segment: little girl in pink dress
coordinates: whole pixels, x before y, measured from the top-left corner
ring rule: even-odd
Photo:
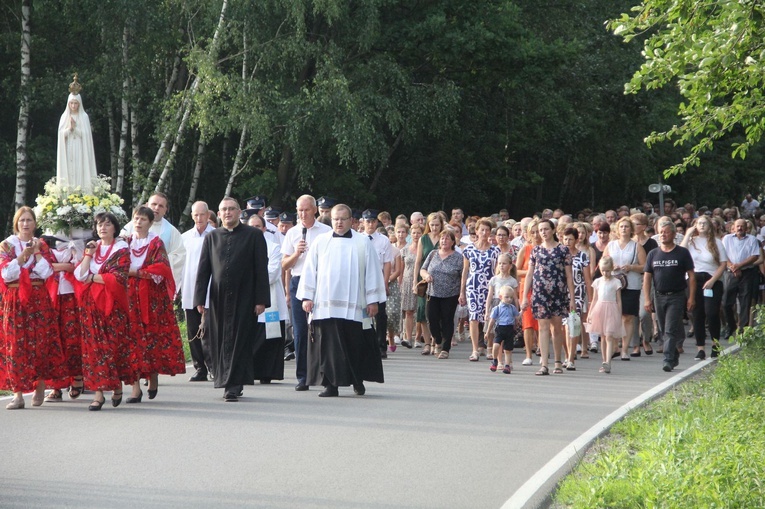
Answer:
[[[600,334],[605,340],[605,348],[601,348],[603,359],[602,366],[599,371],[610,374],[611,368],[610,362],[618,340],[625,336],[625,331],[622,319],[621,290],[621,281],[612,275],[614,265],[611,256],[603,256],[598,264],[603,277],[595,280],[592,285],[594,290],[593,295],[592,309],[588,317],[588,332]]]

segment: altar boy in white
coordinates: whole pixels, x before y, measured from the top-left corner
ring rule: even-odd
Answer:
[[[332,208],[331,215],[333,231],[318,236],[309,252],[296,294],[306,312],[312,313],[311,324],[312,337],[308,345],[308,385],[322,385],[326,387],[319,397],[338,397],[338,386],[352,386],[356,394],[363,395],[365,391],[364,381],[384,382],[382,362],[371,319],[376,315],[379,303],[386,301],[385,286],[378,257],[367,237],[351,230],[351,210],[347,205],[339,204]]]

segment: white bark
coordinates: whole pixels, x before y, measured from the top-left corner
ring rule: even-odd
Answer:
[[[167,182],[168,177],[174,166],[175,159],[179,146],[183,139],[191,112],[191,106],[199,85],[199,78],[195,76],[186,97],[183,102],[181,108],[183,115],[174,140],[173,146],[169,153],[161,174],[154,189],[154,192],[163,191]],[[223,29],[225,25],[228,0],[223,0],[219,20],[207,55],[213,60],[217,59],[221,36]],[[170,140],[166,136],[158,153],[149,175],[149,181],[153,180],[161,160],[163,148],[166,150],[166,146],[165,142]],[[148,186],[146,186],[141,194],[142,202],[148,198],[149,192]]]
[[[224,196],[231,196],[231,194],[236,177],[245,169],[246,165],[242,165],[242,160],[244,151],[246,144],[247,130],[247,126],[245,125],[242,130],[239,146],[237,152],[232,169],[231,173],[228,180]]]
[[[128,97],[130,90],[130,83],[128,65],[129,29],[126,22],[123,32],[122,60],[123,78],[121,104],[121,113],[122,119],[120,133],[116,181],[111,184],[117,194],[121,194],[124,186],[124,182],[127,159],[127,154],[128,134],[130,118]]]
[[[196,196],[200,177],[204,164],[204,158],[206,150],[206,144],[204,140],[200,139],[197,150],[196,161],[192,178],[188,199],[178,226],[181,228],[185,227],[186,218],[190,216],[193,203],[196,201]]]
[[[116,141],[118,136],[114,107],[111,101],[107,101],[108,132],[110,160],[110,175],[112,179],[112,189],[114,192],[114,185],[116,181],[116,177],[118,156],[118,149]]]
[[[31,0],[22,0],[22,27],[21,50],[21,72],[19,116],[17,127],[16,162],[17,169],[15,195],[15,208],[17,209],[24,205],[26,201],[28,156],[27,151],[29,110],[31,85],[30,81],[31,69],[31,31],[30,27],[31,7]]]
[[[141,185],[141,177],[140,170],[141,166],[140,161],[140,147],[138,138],[139,130],[139,121],[136,113],[137,109],[136,104],[129,108],[131,127],[130,132],[131,138],[132,158],[131,162],[132,176],[132,186],[133,206],[137,205],[136,200],[140,193]]]

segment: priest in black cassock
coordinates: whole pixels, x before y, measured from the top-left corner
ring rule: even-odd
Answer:
[[[267,248],[263,233],[259,230],[240,223],[240,207],[235,199],[227,197],[220,202],[219,215],[223,226],[209,233],[204,239],[195,287],[194,302],[200,313],[204,313],[204,307],[209,281],[209,312],[205,319],[210,339],[210,349],[216,388],[224,388],[224,400],[236,402],[244,385],[254,385],[253,356],[258,317],[270,304]]]
[[[308,345],[308,385],[322,385],[326,387],[319,397],[338,397],[338,387],[352,385],[356,394],[363,395],[365,391],[364,380],[384,383],[381,356],[371,319],[377,314],[378,304],[386,301],[386,293],[379,258],[369,238],[352,230],[351,208],[340,204],[331,209],[332,231],[317,236],[308,255],[298,287],[296,297],[301,300],[304,311],[312,314],[312,338]]]

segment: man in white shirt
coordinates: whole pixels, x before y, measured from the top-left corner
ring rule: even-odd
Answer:
[[[291,275],[289,288],[296,361],[296,376],[298,383],[294,390],[301,391],[308,391],[307,378],[307,348],[308,334],[307,313],[303,310],[301,300],[296,299],[296,294],[307,255],[313,242],[318,235],[331,231],[330,227],[316,220],[317,206],[314,197],[309,195],[300,196],[296,203],[298,222],[296,226],[287,231],[282,244],[282,269],[291,271]]]
[[[754,214],[759,207],[760,203],[752,197],[751,193],[747,193],[744,199],[741,204],[742,213],[746,216],[750,216]]]
[[[362,212],[362,220],[364,224],[364,233],[370,240],[378,257],[382,269],[383,279],[387,296],[388,286],[392,264],[395,259],[395,253],[392,244],[387,236],[377,232],[378,221],[377,216],[377,211],[368,209]],[[375,325],[377,336],[382,358],[387,358],[387,329],[388,317],[386,311],[385,301],[378,304],[378,312],[375,318]],[[393,317],[393,319],[400,319],[400,317]]]
[[[734,222],[732,233],[725,236],[722,241],[728,258],[727,269],[723,275],[724,292],[722,304],[728,326],[729,334],[733,335],[736,330],[736,320],[735,307],[738,303],[738,331],[749,325],[749,313],[753,298],[756,294],[759,280],[759,272],[755,264],[760,258],[760,246],[755,237],[747,233],[747,220],[739,219]]]
[[[193,297],[200,256],[204,239],[207,234],[215,229],[209,223],[209,209],[207,203],[199,201],[192,204],[191,217],[194,222],[194,227],[181,235],[182,240],[186,253],[181,290],[181,304],[186,316],[187,332],[192,360],[196,372],[188,381],[192,382],[207,381],[209,369],[212,364],[209,349],[209,336],[197,337],[202,316],[193,304]],[[204,308],[209,308],[209,297]]]
[[[169,206],[169,201],[167,196],[161,192],[155,192],[149,199],[147,205],[154,213],[154,221],[149,230],[149,231],[158,235],[163,242],[166,250],[173,275],[174,281],[177,289],[180,289],[182,285],[186,251],[179,231],[168,221],[164,217],[168,210]],[[129,221],[120,234],[126,237],[132,235],[133,231],[133,226],[132,221]]]

